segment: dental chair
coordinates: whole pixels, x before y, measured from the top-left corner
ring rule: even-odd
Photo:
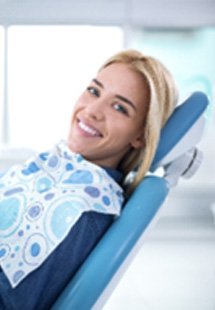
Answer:
[[[160,208],[172,187],[176,185],[180,177],[188,178],[192,176],[198,168],[202,160],[202,152],[195,147],[201,138],[205,122],[204,113],[208,104],[207,96],[201,92],[195,92],[182,104],[177,107],[163,129],[157,151],[148,175],[144,179],[135,190],[124,205],[121,216],[114,222],[65,289],[51,310],[78,310],[101,309],[137,252],[142,245],[145,237],[146,232],[156,218]],[[157,170],[162,167],[164,172],[162,176],[155,175]]]

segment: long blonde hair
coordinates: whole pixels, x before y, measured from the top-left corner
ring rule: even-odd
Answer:
[[[114,55],[106,61],[100,69],[100,70],[114,63],[123,63],[129,65],[130,68],[141,74],[148,85],[150,95],[146,119],[142,120],[145,122],[144,127],[144,147],[141,149],[131,149],[129,153],[122,160],[119,167],[125,176],[136,167],[137,171],[136,175],[128,189],[130,193],[140,182],[144,177],[149,169],[153,160],[160,136],[161,129],[173,111],[176,105],[178,96],[177,88],[174,79],[166,67],[159,61],[153,57],[144,55],[138,51],[134,50],[125,50]]]

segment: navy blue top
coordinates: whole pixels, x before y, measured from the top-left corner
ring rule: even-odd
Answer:
[[[95,212],[90,210],[89,212],[85,212],[71,230],[67,237],[55,250],[43,264],[19,284],[16,288],[12,288],[2,270],[0,268],[0,310],[16,310],[20,309],[25,310],[49,310],[75,273],[89,254],[95,245],[113,221],[114,216]],[[116,170],[105,168],[105,170],[119,183],[121,179],[121,174]]]

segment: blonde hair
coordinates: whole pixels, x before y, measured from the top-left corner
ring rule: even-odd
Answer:
[[[166,67],[158,60],[150,56],[146,56],[135,50],[125,50],[116,54],[107,60],[100,69],[100,70],[114,63],[123,63],[129,65],[130,68],[141,74],[148,85],[150,97],[149,97],[147,116],[143,121],[145,121],[144,128],[144,145],[142,149],[132,149],[122,160],[119,167],[125,176],[132,170],[136,168],[137,172],[135,177],[128,189],[130,193],[140,182],[144,177],[149,169],[153,160],[159,140],[161,129],[175,108],[177,102],[178,94],[175,82],[172,76]]]

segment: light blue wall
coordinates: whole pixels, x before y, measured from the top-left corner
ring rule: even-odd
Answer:
[[[211,98],[214,92],[215,74],[215,63],[214,59],[215,51],[215,28],[201,28],[203,29],[189,30],[147,30],[137,31],[130,43],[132,47],[137,48],[158,58],[167,65],[167,66],[174,75],[179,85],[181,94],[185,95],[189,92],[198,89],[204,90]]]

